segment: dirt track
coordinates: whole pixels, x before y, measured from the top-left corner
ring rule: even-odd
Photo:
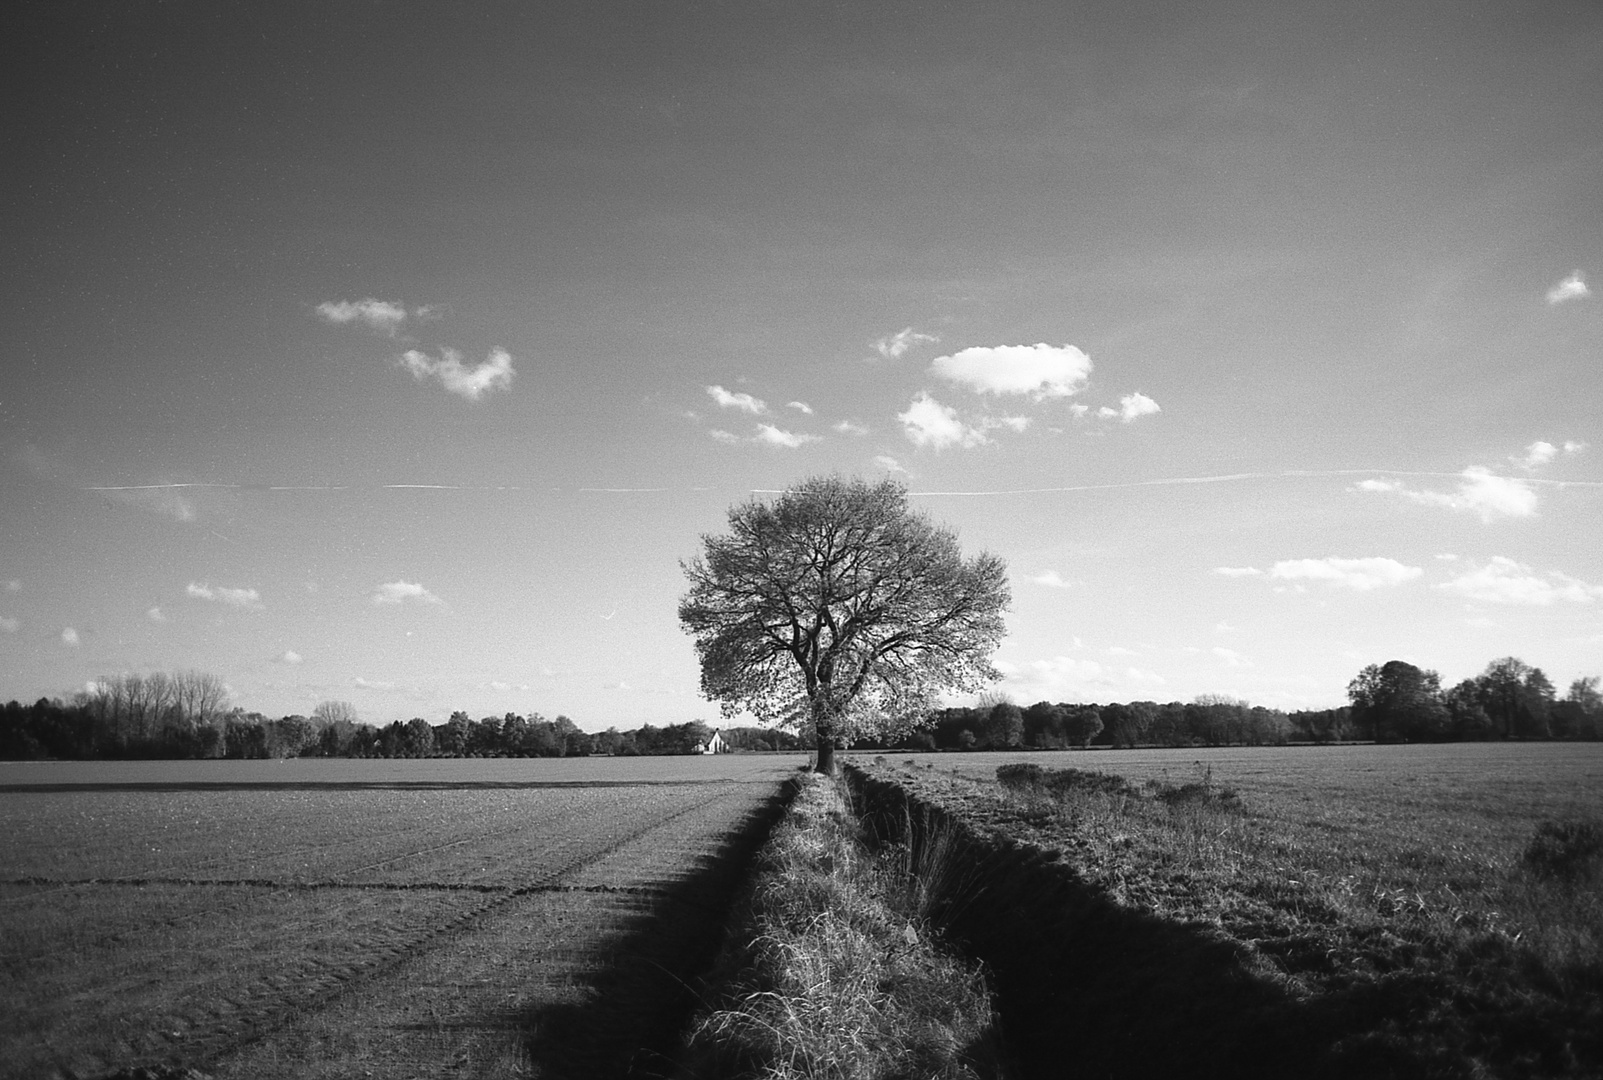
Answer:
[[[686,981],[710,955],[739,863],[791,763],[771,760],[772,769],[682,782],[497,791],[493,800],[461,793],[388,791],[383,815],[329,823],[320,796],[271,820],[272,793],[259,793],[236,843],[172,844],[145,874],[130,874],[127,854],[108,855],[119,876],[68,877],[37,873],[12,878],[3,893],[7,908],[52,931],[6,944],[7,997],[26,1006],[0,1025],[1,1076],[99,1075],[135,1065],[184,1064],[221,1076],[561,1076],[650,1075],[688,1006]]]

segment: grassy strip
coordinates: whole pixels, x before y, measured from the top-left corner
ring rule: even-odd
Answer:
[[[708,1006],[692,1027],[681,1075],[701,1077],[830,1078],[981,1077],[1001,1074],[990,999],[981,973],[938,947],[916,912],[918,889],[904,857],[870,855],[839,780],[808,774],[788,814],[760,853],[748,896],[737,905],[734,925],[716,972]]]

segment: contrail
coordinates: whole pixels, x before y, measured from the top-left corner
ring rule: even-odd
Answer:
[[[1288,470],[1276,472],[1248,472],[1188,477],[1171,477],[1113,483],[972,490],[909,491],[913,496],[984,497],[1087,492],[1132,489],[1144,487],[1218,484],[1260,480],[1362,476],[1384,476],[1464,479],[1464,472],[1365,468],[1329,470]],[[119,492],[179,489],[207,489],[284,491],[434,490],[451,491],[536,491],[617,494],[684,492],[706,493],[715,490],[708,487],[620,487],[530,488],[508,485],[393,484],[371,485],[270,485],[206,482],[186,482],[137,485],[97,485],[80,488],[91,492]],[[1603,488],[1603,480],[1561,480],[1491,474],[1517,483],[1558,488]],[[747,488],[751,494],[783,494],[788,488]]]

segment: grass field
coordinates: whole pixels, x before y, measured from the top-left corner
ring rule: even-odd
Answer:
[[[1430,1063],[1430,1075],[1584,1076],[1599,1065],[1603,1004],[1603,852],[1572,844],[1570,863],[1554,859],[1552,837],[1603,836],[1603,797],[1603,747],[1596,744],[1438,745],[891,756],[870,771],[908,785],[985,828],[1061,853],[1079,881],[1125,910],[1157,917],[1150,939],[1193,943],[1200,956],[1220,933],[1240,952],[1246,976],[1270,987],[1286,1009],[1340,1026],[1348,1076]],[[1117,774],[1125,786],[1070,776],[1055,790],[1028,783],[1007,789],[997,783],[997,767],[1017,763]],[[1142,974],[1156,994],[1185,964],[1179,956]],[[1160,926],[1201,928],[1190,939],[1158,931]]]
[[[305,1075],[418,1075],[453,1066],[474,1075],[517,1075],[542,1053],[592,1062],[617,1048],[576,1012],[600,993],[596,979],[616,977],[620,944],[720,862],[720,855],[763,809],[799,758],[731,756],[689,759],[438,761],[163,762],[0,765],[0,1076],[94,1075],[131,1065],[183,1062],[222,1076]],[[703,896],[668,916],[700,911],[701,934],[716,935]],[[651,957],[665,972],[677,960]]]

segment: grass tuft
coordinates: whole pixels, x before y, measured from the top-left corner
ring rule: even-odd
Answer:
[[[1523,853],[1523,864],[1537,878],[1573,885],[1596,880],[1603,865],[1603,825],[1585,820],[1559,821],[1545,820],[1538,824],[1535,834]]]

